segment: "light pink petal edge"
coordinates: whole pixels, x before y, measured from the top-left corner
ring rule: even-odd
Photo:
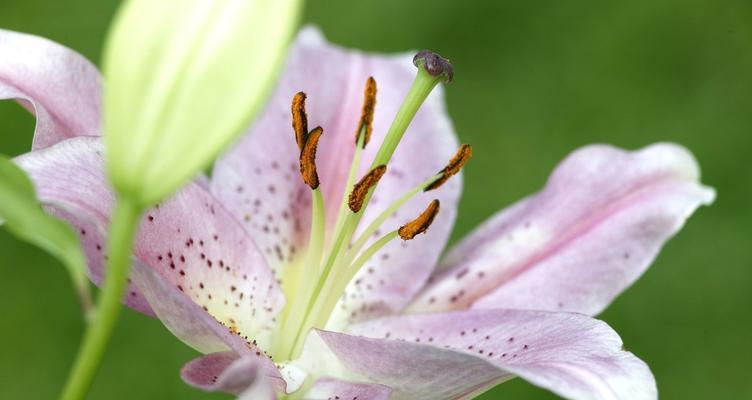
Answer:
[[[509,308],[566,311],[598,314],[620,293],[634,282],[654,260],[664,243],[678,231],[697,207],[712,203],[716,193],[711,189],[700,185],[698,164],[687,150],[677,145],[660,143],[632,152],[605,145],[593,145],[575,151],[557,167],[543,190],[501,212],[482,225],[452,249],[442,263],[442,268],[410,308],[414,311],[435,311],[467,308]]]
[[[471,310],[451,313],[390,317],[353,325],[347,334],[319,331],[312,334],[299,363],[306,370],[329,375],[342,379],[377,383],[392,387],[392,399],[450,399],[467,398],[492,385],[517,376],[567,398],[578,399],[656,399],[657,393],[654,379],[646,364],[624,349],[619,336],[606,324],[579,314],[506,310]]]
[[[33,149],[44,148],[70,137],[82,135],[98,135],[100,131],[101,87],[101,79],[97,68],[80,54],[51,41],[37,36],[0,29],[0,95],[0,99],[17,99],[37,116],[37,122],[33,143]]]

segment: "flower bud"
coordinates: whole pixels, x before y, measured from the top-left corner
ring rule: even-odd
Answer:
[[[121,195],[144,205],[152,204],[167,196],[212,162],[218,154],[240,134],[261,107],[275,79],[294,29],[299,10],[299,0],[130,0],[120,9],[106,45],[104,63],[105,89],[105,131],[109,174],[115,188]]]

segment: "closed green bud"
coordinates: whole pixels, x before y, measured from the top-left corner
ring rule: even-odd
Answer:
[[[104,63],[105,89],[105,131],[109,174],[115,189],[123,196],[143,205],[150,205],[167,196],[212,162],[218,154],[240,134],[261,107],[274,82],[296,24],[300,5],[298,0],[129,0],[120,10],[106,44]]]

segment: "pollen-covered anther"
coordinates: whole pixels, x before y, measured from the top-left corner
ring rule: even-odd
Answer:
[[[363,140],[363,149],[367,145],[370,140],[373,128],[373,121],[376,102],[376,97],[377,89],[376,82],[373,77],[369,77],[366,82],[366,86],[364,92],[364,100],[361,115],[356,133],[356,143],[358,143],[362,135],[364,135]]]
[[[300,155],[300,170],[303,181],[312,189],[317,189],[319,185],[319,180],[315,161],[318,144],[320,138],[323,133],[323,129],[320,127],[316,127],[307,134]]]
[[[306,94],[302,92],[298,92],[293,98],[291,107],[292,119],[292,126],[295,133],[296,141],[300,150],[302,151],[305,144],[308,133],[308,128],[307,115],[305,109]]]
[[[361,178],[353,187],[353,189],[349,196],[348,203],[350,210],[356,213],[360,211],[363,205],[369,190],[377,184],[386,171],[386,165],[381,165],[374,168]]]
[[[435,199],[428,206],[417,218],[402,226],[398,232],[399,236],[404,240],[410,240],[419,234],[426,232],[434,220],[439,211],[440,205],[439,200]]]
[[[468,144],[462,144],[445,168],[440,171],[441,176],[425,188],[424,191],[428,191],[436,189],[443,185],[451,177],[459,172],[464,165],[472,156],[472,146]]]

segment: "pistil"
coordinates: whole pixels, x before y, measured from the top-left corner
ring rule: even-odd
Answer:
[[[387,165],[401,139],[420,107],[431,92],[439,83],[452,81],[454,72],[453,67],[448,60],[433,52],[426,50],[422,50],[412,60],[418,71],[411,87],[397,113],[372,163],[372,169],[381,165]],[[364,198],[360,211],[347,215],[342,226],[337,229],[332,247],[327,260],[327,264],[335,265],[345,256],[340,251],[344,243],[350,243],[353,235],[363,215],[362,211],[366,208],[375,189],[375,185],[369,189]],[[333,269],[335,273],[339,269]]]
[[[411,87],[397,113],[372,163],[372,169],[381,165],[387,165],[397,146],[412,120],[420,107],[431,92],[441,82],[449,82],[453,77],[453,67],[448,60],[431,51],[423,50],[414,57],[413,62],[418,71]],[[350,242],[363,214],[362,210],[345,216],[342,226],[338,225],[332,247],[327,258],[327,263],[335,263],[337,258],[342,256],[340,252],[342,245]],[[367,88],[363,116],[370,115],[369,123],[372,119],[373,108],[368,106],[369,92]],[[362,202],[362,208],[367,207],[375,187],[370,187]],[[361,128],[363,125],[364,118],[361,117]],[[375,84],[373,93],[375,97]],[[371,113],[366,113],[367,108]]]
[[[448,60],[431,51],[423,50],[414,56],[413,63],[419,69],[416,77],[408,93],[396,115],[374,160],[372,166],[387,164],[406,130],[420,107],[438,83],[451,81],[454,73],[453,67]]]
[[[438,187],[457,172],[468,156],[457,157],[446,168],[414,188],[392,204],[387,211],[391,211],[378,217],[366,230],[367,236],[362,236],[351,249],[353,236],[379,180],[383,177],[389,161],[406,130],[423,102],[438,83],[451,80],[454,72],[450,63],[433,52],[421,51],[413,60],[418,69],[416,77],[374,159],[370,171],[356,183],[355,178],[359,168],[363,149],[370,141],[376,100],[376,81],[370,77],[366,83],[362,111],[355,135],[356,147],[332,237],[325,238],[325,223],[324,208],[315,161],[317,145],[323,131],[319,127],[308,132],[305,104],[306,96],[302,91],[294,96],[291,108],[293,129],[298,146],[301,151],[300,162],[302,180],[312,189],[312,228],[306,257],[297,274],[294,293],[288,293],[288,308],[282,317],[281,334],[274,353],[277,360],[293,359],[298,355],[308,331],[314,327],[324,327],[346,286],[366,261],[387,244],[398,237],[408,241],[427,230],[439,210],[438,200],[433,201],[418,218],[378,239],[364,251],[360,252],[367,240],[389,215],[418,193]],[[325,243],[329,246],[324,254]]]

